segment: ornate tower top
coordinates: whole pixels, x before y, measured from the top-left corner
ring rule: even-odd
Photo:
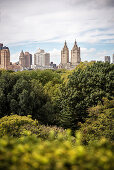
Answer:
[[[20,54],[20,57],[24,57],[24,54],[23,49]]]
[[[64,48],[68,48],[67,45],[66,41],[65,39]]]
[[[73,49],[77,49],[77,45],[76,38],[74,44]]]
[[[75,38],[75,43],[73,44],[77,45],[76,39]]]

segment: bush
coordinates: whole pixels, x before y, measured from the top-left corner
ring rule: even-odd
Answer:
[[[112,145],[108,143],[105,139],[103,139],[96,144],[95,144],[91,147],[87,148],[80,144],[80,136],[78,133],[76,141],[72,146],[71,140],[70,142],[71,137],[69,134],[69,140],[64,140],[64,138],[62,135],[58,135],[57,139],[55,141],[51,135],[49,142],[48,140],[43,141],[38,138],[37,137],[32,135],[32,136],[21,137],[21,138],[17,140],[16,138],[10,139],[12,138],[2,138],[0,141],[0,169],[15,170],[48,170],[102,170],[109,170],[113,169],[113,163],[114,161],[113,156]]]
[[[37,137],[41,137],[43,139],[47,139],[49,136],[51,131],[55,132],[54,133],[55,138],[56,138],[58,133],[61,133],[65,135],[66,134],[65,130],[61,129],[63,128],[59,128],[55,126],[51,127],[53,126],[49,126],[41,125],[35,120],[35,121],[30,118],[30,116],[24,116],[12,115],[10,116],[6,116],[0,119],[0,137],[5,136],[20,137],[29,133],[30,135],[35,134]]]

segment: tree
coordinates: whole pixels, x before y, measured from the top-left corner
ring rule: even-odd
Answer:
[[[114,66],[113,64],[98,62],[86,67],[84,68],[86,69],[76,69],[69,77],[69,79],[67,85],[61,89],[62,93],[61,100],[61,125],[68,128],[77,129],[78,127],[78,123],[80,122],[84,122],[86,117],[88,116],[87,109],[89,107],[97,105],[100,100],[102,103],[102,97],[106,97],[110,99],[114,95],[113,86],[114,81],[113,80],[114,70]]]
[[[103,105],[101,104],[99,104],[96,106],[88,109],[88,114],[89,112],[88,119],[87,117],[85,123],[81,124],[81,126],[80,130],[82,134],[82,137],[83,143],[94,142],[92,141],[98,140],[103,137],[107,138],[109,141],[113,141],[114,136],[113,127],[114,129],[113,124],[114,124],[113,121],[114,105],[114,97],[113,100],[108,100],[107,98],[103,98]]]

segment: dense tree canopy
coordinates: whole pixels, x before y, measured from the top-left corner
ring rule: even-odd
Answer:
[[[114,91],[113,90],[114,81],[113,77],[114,73],[114,65],[112,64],[100,62],[95,63],[94,61],[89,63],[85,62],[86,63],[82,63],[75,68],[75,70],[59,70],[55,71],[51,70],[38,70],[17,72],[13,72],[2,70],[0,72],[0,117],[7,115],[13,114],[26,115],[31,114],[33,119],[38,119],[41,123],[45,124],[62,126],[62,127],[67,128],[78,129],[78,123],[81,122],[83,123],[88,115],[87,109],[92,106],[98,105],[98,102],[102,102],[102,98],[106,96],[109,100],[113,95]]]
[[[65,126],[66,127],[72,127],[72,129],[76,129],[77,127],[78,122],[84,122],[84,121],[88,114],[86,110],[90,107],[93,106],[97,105],[98,102],[102,102],[102,97],[106,97],[110,99],[114,94],[113,88],[114,86],[114,76],[113,78],[114,72],[114,66],[113,64],[98,62],[86,67],[83,69],[80,68],[75,70],[69,77],[69,79],[67,85],[62,89],[61,106],[62,107],[61,112],[61,124]]]

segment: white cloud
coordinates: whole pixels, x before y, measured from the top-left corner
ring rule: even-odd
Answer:
[[[10,61],[14,63],[15,62],[19,61],[19,58],[20,52],[17,52],[10,55]]]
[[[88,48],[81,48],[81,57],[82,61],[89,61],[93,60],[100,61],[104,61],[104,57],[107,56],[108,56],[112,57],[113,51],[114,50],[99,50],[99,52],[94,48],[86,49]]]
[[[78,43],[89,43],[93,44],[100,43],[100,44],[107,43],[107,46],[114,43],[114,0],[32,0],[34,1],[28,0],[0,0],[0,41],[5,45],[10,46],[16,46],[28,44],[34,41],[39,42],[61,42],[63,43],[65,39],[70,43],[72,43],[76,37]],[[81,53],[82,61],[89,60],[101,60],[106,55],[111,55],[114,51],[105,51],[101,50],[99,54],[96,48],[81,48]],[[56,45],[55,48],[50,51],[51,56],[51,60],[58,64],[60,63],[60,50],[56,49]],[[18,61],[19,52],[11,54],[11,61]],[[33,50],[28,52],[34,54]]]
[[[81,48],[82,55],[83,54],[87,53],[86,54],[93,52],[97,51],[96,50],[95,48],[91,48],[89,49],[85,48]]]
[[[58,65],[59,63],[60,65],[61,55],[61,51],[57,49],[54,48],[52,51],[49,51],[50,55],[50,61],[52,61]]]
[[[99,42],[103,39],[111,39],[111,35],[107,35],[107,30],[109,30],[110,34],[114,33],[113,26],[114,28],[114,15],[113,13],[114,7],[110,5],[114,3],[110,0],[107,0],[98,2],[98,0],[95,1],[91,0],[84,1],[80,0],[71,0],[73,1],[65,0],[61,1],[49,0],[36,0],[32,1],[28,0],[9,0],[0,0],[2,2],[0,12],[1,10],[1,16],[0,29],[1,33],[0,36],[0,40],[4,43],[8,43],[6,44],[24,41],[50,41],[63,42],[66,38],[70,42],[73,38],[78,38],[79,42],[87,42],[94,43]],[[99,7],[100,5],[100,9],[95,7]],[[110,40],[106,41],[110,43]]]

